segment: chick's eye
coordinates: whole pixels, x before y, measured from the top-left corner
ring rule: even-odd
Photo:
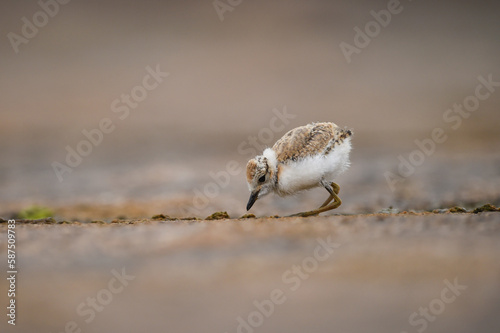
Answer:
[[[265,175],[263,176],[262,176],[257,180],[261,183],[263,183],[265,180]]]

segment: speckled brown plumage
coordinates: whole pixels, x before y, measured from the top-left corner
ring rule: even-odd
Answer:
[[[331,151],[339,144],[352,135],[352,131],[340,128],[335,124],[330,122],[324,122],[320,123],[313,123],[293,129],[288,132],[279,140],[275,144],[272,148],[276,153],[278,163],[285,163],[288,161],[295,161],[307,157],[319,154],[327,155]]]
[[[257,168],[257,164],[256,160],[252,159],[247,163],[246,172],[247,182],[251,184],[252,180],[255,176],[255,175]]]

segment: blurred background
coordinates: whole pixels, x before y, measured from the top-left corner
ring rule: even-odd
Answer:
[[[16,228],[18,275],[18,327],[0,321],[1,332],[139,332],[243,332],[237,320],[256,312],[255,302],[269,299],[271,290],[282,288],[288,300],[254,332],[420,332],[424,326],[411,324],[410,316],[423,307],[439,304],[447,280],[468,288],[436,318],[425,332],[498,332],[500,301],[499,230],[498,213],[461,214],[425,214],[330,216],[299,219],[145,222],[127,220],[162,214],[179,217],[205,217],[217,211],[227,211],[233,219],[244,214],[249,194],[243,169],[247,161],[289,130],[314,121],[331,121],[354,130],[351,168],[338,181],[343,205],[327,215],[430,210],[459,206],[469,209],[488,203],[500,206],[500,86],[473,112],[460,116],[447,110],[476,93],[480,76],[500,83],[500,5],[493,1],[360,1],[316,0],[300,1],[228,0],[212,1],[77,1],[57,5],[56,1],[0,1],[0,218],[28,216],[30,206],[41,206],[42,215],[54,215],[57,221],[124,220],[115,224],[34,225],[20,222]],[[318,189],[287,198],[271,196],[258,200],[250,212],[258,216],[285,215],[314,208],[324,201],[327,191]],[[299,290],[292,292],[282,276],[296,266],[311,262],[320,240],[340,244],[326,261],[319,263]],[[114,270],[136,277],[121,293],[116,293],[89,324],[77,310],[90,297],[105,297]],[[429,143],[435,128],[441,129],[447,138],[424,154],[414,141]],[[389,2],[398,10],[384,27],[376,24],[373,13],[387,12]],[[6,309],[8,281],[0,278],[0,307]],[[367,45],[356,50],[348,60],[339,45],[356,46],[364,38]],[[381,28],[371,38],[356,36],[367,27]],[[7,257],[6,236],[0,238],[0,256]],[[93,145],[84,133],[93,133]]]
[[[329,121],[354,129],[352,167],[339,181],[344,204],[336,212],[355,213],[375,211],[391,206],[401,209],[431,209],[449,205],[474,205],[481,202],[500,203],[499,107],[500,93],[495,92],[455,129],[442,119],[445,111],[474,93],[480,75],[500,82],[499,5],[492,1],[402,1],[389,23],[348,61],[339,45],[343,42],[355,46],[355,29],[375,20],[370,11],[387,10],[388,1],[244,1],[219,14],[212,1],[73,1],[60,6],[52,17],[36,14],[43,9],[37,2],[1,1],[0,10],[2,30],[0,92],[0,214],[6,216],[31,205],[46,205],[63,218],[90,218],[141,217],[156,213],[203,217],[217,210],[226,210],[234,217],[244,214],[248,193],[243,171],[231,177],[227,185],[219,186],[215,192],[205,192],[206,185],[214,181],[209,174],[225,171],[228,161],[236,161],[242,170],[252,153],[237,148],[271,124],[274,108],[294,116],[280,131],[276,131],[270,143],[260,142],[262,146],[270,145],[288,130],[313,121]],[[443,128],[448,138],[413,174],[391,190],[384,173],[397,171],[400,155],[406,158],[417,148],[413,140],[428,138],[435,127]],[[65,164],[68,146],[74,150],[85,137],[81,131],[97,129],[102,118],[109,118],[115,128],[70,172],[65,172],[60,182],[53,168],[53,162]],[[317,190],[285,199],[270,196],[256,203],[253,213],[275,215],[321,204],[327,192]],[[170,74],[121,120],[122,112],[113,112],[112,103],[142,84],[148,66]],[[35,19],[40,25],[37,32],[22,27]],[[34,35],[13,46],[12,40],[23,40],[23,32]],[[197,201],[197,192],[213,194]]]

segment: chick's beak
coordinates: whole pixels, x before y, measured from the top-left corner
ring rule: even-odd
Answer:
[[[256,190],[251,193],[249,200],[247,204],[247,211],[251,208],[256,201],[258,197],[260,190]]]

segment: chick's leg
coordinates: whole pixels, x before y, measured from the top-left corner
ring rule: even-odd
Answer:
[[[337,196],[340,190],[340,188],[336,183],[332,182],[333,183],[322,183],[322,184],[330,194],[330,195],[327,199],[318,209],[306,212],[303,212],[296,214],[290,216],[296,216],[305,217],[317,215],[323,212],[325,212],[339,207],[342,203],[341,199]]]

